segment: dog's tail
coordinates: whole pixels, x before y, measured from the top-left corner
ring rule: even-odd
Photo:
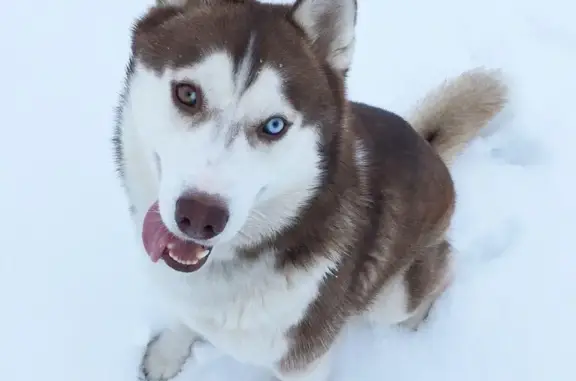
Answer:
[[[478,68],[465,72],[456,78],[446,82],[436,89],[430,92],[418,105],[413,113],[410,122],[417,132],[427,140],[434,148],[447,165],[451,165],[452,161],[463,149],[468,142],[478,135],[481,129],[498,113],[502,110],[506,103],[508,90],[502,80],[499,70],[487,70]]]

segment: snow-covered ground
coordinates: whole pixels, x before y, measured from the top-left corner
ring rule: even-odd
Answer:
[[[405,114],[419,97],[443,79],[480,64],[504,69],[512,89],[510,107],[463,154],[453,170],[460,198],[452,235],[458,254],[458,279],[433,313],[429,326],[419,333],[409,334],[389,329],[371,330],[366,327],[351,327],[342,346],[334,381],[572,381],[576,380],[576,250],[573,243],[576,229],[576,4],[570,0],[401,0],[360,0],[358,49],[350,81],[350,96]],[[5,2],[0,13],[0,217],[0,379],[8,381],[135,381],[141,354],[151,332],[161,322],[148,300],[150,294],[137,270],[143,255],[137,252],[122,192],[114,175],[109,141],[115,105],[128,53],[130,23],[147,5],[145,1],[63,1]],[[228,381],[265,381],[263,373],[206,349],[202,366],[187,369],[177,380]]]

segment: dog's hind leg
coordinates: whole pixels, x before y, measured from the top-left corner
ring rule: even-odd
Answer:
[[[443,240],[437,244],[421,249],[422,253],[403,271],[391,279],[383,288],[365,315],[370,322],[387,325],[398,325],[415,331],[426,319],[435,302],[442,294],[450,284],[452,273],[451,248],[447,241]]]
[[[410,329],[415,330],[426,320],[431,309],[436,301],[450,285],[452,278],[452,250],[450,244],[444,240],[437,245],[425,249],[425,253],[409,267],[405,274],[405,280],[408,290],[408,307],[411,312],[411,316],[407,319],[400,323],[400,325]]]

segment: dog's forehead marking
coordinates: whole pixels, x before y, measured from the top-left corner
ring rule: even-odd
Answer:
[[[255,39],[252,35],[244,50],[244,54],[240,58],[234,57],[232,52],[225,49],[216,50],[207,54],[197,62],[187,67],[175,70],[169,74],[175,81],[192,81],[200,87],[204,94],[206,105],[214,122],[214,131],[215,137],[224,134],[225,147],[230,147],[246,126],[253,126],[276,114],[281,114],[292,120],[295,116],[295,111],[283,91],[283,77],[281,69],[271,62],[265,62],[254,55],[255,49]]]
[[[243,56],[239,57],[239,64],[235,72],[235,80],[237,95],[240,96],[246,88],[250,84],[253,73],[251,73],[255,68],[253,64],[255,60],[253,56],[254,50],[255,32],[251,32],[249,41],[244,50]]]
[[[253,50],[255,38],[254,32],[252,32],[250,38],[242,56],[239,61],[239,64],[234,76],[235,84],[235,92],[234,97],[238,104],[253,78],[254,64]],[[226,132],[225,146],[229,147],[240,133],[243,125],[236,120],[230,120],[230,122]],[[235,119],[233,115],[231,119]]]
[[[244,90],[252,84],[260,74],[263,66],[271,66],[282,76],[282,94],[304,117],[306,121],[327,120],[336,116],[326,112],[326,103],[335,98],[339,98],[340,89],[332,86],[339,81],[326,71],[326,67],[317,57],[315,52],[303,38],[302,31],[288,18],[291,7],[278,4],[253,3],[245,4],[224,2],[221,6],[195,11],[184,10],[165,17],[164,21],[150,23],[146,20],[141,27],[136,29],[133,45],[134,54],[143,64],[161,76],[167,70],[177,70],[193,66],[215,51],[224,51],[229,54],[234,72],[243,72],[248,75],[244,85]],[[155,12],[151,12],[148,17],[155,18]],[[246,61],[243,57],[251,57],[250,61]]]

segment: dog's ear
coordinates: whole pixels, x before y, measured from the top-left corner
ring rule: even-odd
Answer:
[[[354,51],[357,7],[357,0],[298,0],[293,7],[291,15],[294,22],[305,32],[313,47],[335,70],[345,72],[349,69]]]
[[[160,7],[171,6],[180,7],[186,5],[186,3],[189,1],[185,0],[156,0],[156,6]]]
[[[156,0],[156,6],[163,7],[161,6],[182,7],[193,7],[206,6],[210,6],[225,2],[225,0]]]

